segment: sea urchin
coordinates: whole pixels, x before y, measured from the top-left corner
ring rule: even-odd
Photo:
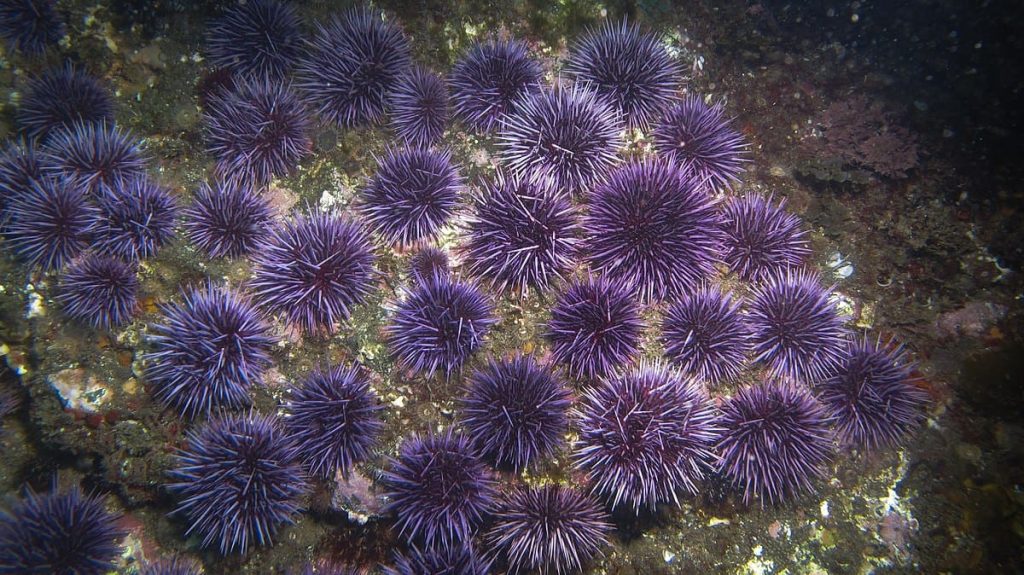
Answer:
[[[713,385],[735,377],[739,374],[747,361],[750,350],[750,334],[740,311],[740,304],[728,293],[724,294],[716,288],[704,288],[686,295],[670,306],[665,315],[662,326],[662,336],[666,356],[685,373]]]
[[[269,236],[272,217],[272,209],[268,201],[251,186],[236,181],[226,180],[211,185],[203,183],[196,192],[193,203],[184,211],[184,226],[192,242],[211,257],[222,257],[237,258],[254,252]]]
[[[680,103],[669,109],[655,130],[653,136],[655,148],[661,153],[673,157],[681,165],[691,170],[703,181],[707,181],[714,189],[729,188],[738,181],[748,159],[747,143],[741,134],[733,130],[720,104],[709,106],[697,95],[691,93]]]
[[[539,64],[531,58],[525,44],[513,39],[493,39],[474,44],[454,65],[449,77],[455,115],[472,129],[481,132],[489,132],[498,126],[501,119],[513,110],[519,100],[540,90],[542,69]]]
[[[106,255],[98,254],[88,254],[73,261],[62,274],[60,283],[61,289],[58,298],[63,305],[63,312],[72,319],[103,329],[115,326],[121,326],[129,321],[137,309],[137,294],[138,282],[135,269],[131,265]]]

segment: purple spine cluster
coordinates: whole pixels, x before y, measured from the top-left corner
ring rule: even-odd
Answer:
[[[213,186],[203,182],[196,192],[192,204],[184,210],[183,219],[185,229],[192,242],[211,257],[223,257],[236,258],[251,254],[269,238],[273,212],[268,200],[252,187],[236,181],[218,181]]]
[[[410,73],[402,77],[397,81],[390,98],[392,124],[398,137],[412,147],[428,147],[437,143],[443,134],[449,118],[448,99],[448,89],[443,79],[437,75],[422,67],[414,67]]]
[[[520,100],[540,90],[542,71],[540,65],[530,57],[527,45],[513,39],[493,39],[475,44],[455,64],[449,76],[453,106],[456,116],[470,128],[479,132],[489,132],[498,127],[503,118],[514,110]]]
[[[6,208],[6,223],[4,230],[9,246],[18,258],[32,266],[47,270],[58,269],[88,247],[97,225],[98,213],[94,205],[90,202],[85,190],[60,179],[44,178],[30,182],[28,186],[10,200]]]
[[[725,233],[724,244],[724,260],[731,270],[746,281],[762,282],[791,268],[797,268],[803,265],[811,253],[806,232],[802,227],[801,219],[785,210],[785,200],[773,204],[771,197],[767,198],[758,194],[748,194],[741,197],[730,199],[724,209],[722,225]]]
[[[112,121],[114,114],[114,102],[108,90],[94,77],[69,65],[44,72],[29,82],[16,115],[17,123],[28,138],[44,140],[54,131],[71,128],[77,124],[100,124]]]
[[[750,334],[740,310],[740,304],[728,293],[723,293],[715,288],[704,288],[686,295],[670,306],[664,317],[662,325],[662,339],[667,357],[685,373],[713,385],[732,379],[739,375],[747,363],[750,350]]]
[[[64,313],[73,319],[97,328],[105,329],[126,324],[136,312],[138,305],[137,299],[138,281],[136,272],[133,266],[110,256],[99,254],[87,254],[71,262],[62,273],[60,284],[61,288],[58,298],[62,304]]]
[[[223,17],[212,23],[206,36],[206,48],[209,61],[215,68],[225,68],[240,76],[274,80],[279,80],[285,77],[301,53],[303,40],[300,30],[300,18],[294,4],[272,0],[251,0],[229,10]]]
[[[128,181],[145,176],[148,159],[143,151],[140,143],[132,133],[115,125],[76,123],[71,126],[52,133],[40,150],[44,173],[49,176],[62,179],[91,193],[96,193],[102,186],[117,187]]]
[[[160,248],[173,238],[178,212],[176,201],[168,189],[145,177],[137,177],[114,187],[103,186],[96,192],[100,218],[94,234],[94,248],[103,253],[108,253],[130,262],[135,262],[154,256]]]
[[[729,119],[724,117],[724,111],[720,103],[709,107],[698,95],[690,94],[680,103],[669,109],[652,134],[656,151],[674,158],[681,165],[693,171],[701,179],[717,189],[728,189],[738,182],[748,160],[748,145],[743,136],[731,127]]]

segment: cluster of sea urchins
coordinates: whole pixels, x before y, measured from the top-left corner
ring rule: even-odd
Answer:
[[[192,244],[210,258],[251,258],[252,279],[232,288],[212,281],[187,286],[148,328],[145,382],[159,404],[194,422],[169,472],[187,533],[225,555],[272,543],[278,530],[298,516],[311,485],[347,476],[375,454],[388,417],[373,388],[377,379],[362,366],[322,366],[288,391],[283,418],[253,410],[252,394],[272,369],[281,333],[315,342],[339,332],[381,283],[378,254],[392,247],[411,251],[405,289],[391,303],[383,334],[400,377],[412,382],[466,377],[454,419],[445,429],[407,436],[379,476],[397,532],[408,545],[388,573],[486,573],[493,565],[514,572],[578,572],[604,547],[614,529],[610,511],[620,508],[636,514],[699,492],[715,476],[734,486],[744,502],[777,503],[814,489],[836,443],[872,448],[898,445],[921,420],[926,400],[899,345],[850,336],[827,288],[811,268],[809,241],[799,218],[769,196],[735,192],[747,160],[747,144],[716,104],[683,92],[682,68],[660,38],[635,23],[610,22],[581,36],[552,84],[526,41],[494,37],[469,46],[447,75],[413,63],[409,41],[398,24],[372,9],[358,8],[337,15],[304,39],[300,9],[277,0],[254,0],[230,10],[210,27],[206,52],[213,69],[204,93],[204,135],[215,164],[215,181],[198,185],[181,227]],[[35,271],[60,271],[58,298],[67,317],[98,329],[117,329],[138,313],[139,266],[177,234],[176,195],[148,179],[141,143],[113,121],[116,106],[101,81],[70,65],[49,70],[30,82],[16,115],[23,136],[0,154],[0,230],[11,253]],[[310,208],[287,218],[269,198],[268,183],[295,172],[312,153],[313,131],[321,125],[344,130],[381,122],[388,114],[399,142],[382,156],[352,210]],[[67,573],[106,571],[115,553],[117,531],[96,501],[75,492],[28,497],[0,518],[0,559],[29,569],[61,551],[57,537],[72,537],[77,555],[66,554]],[[542,334],[551,353],[476,357],[504,327],[496,295],[511,298],[517,311],[533,296],[552,305]],[[449,129],[449,109],[464,128],[496,139],[499,165],[494,175],[467,184],[451,151],[435,148]],[[44,8],[32,31],[13,28],[27,14],[0,9],[0,32],[23,51],[36,51],[64,32],[44,2],[28,2]],[[548,469],[567,451],[582,485],[523,485],[511,473]],[[626,156],[622,147],[634,131],[651,131],[654,151]],[[190,573],[194,565],[176,559],[148,566],[149,572]],[[665,360],[654,359],[645,332],[656,324]],[[454,265],[439,240],[463,232]],[[475,190],[466,208],[462,189]],[[281,320],[298,330],[276,330]]]

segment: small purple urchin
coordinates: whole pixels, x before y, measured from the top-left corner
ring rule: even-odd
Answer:
[[[202,571],[198,563],[190,559],[186,559],[178,557],[167,559],[162,559],[151,563],[147,563],[141,568],[140,575],[202,575]]]
[[[303,49],[299,15],[294,4],[270,0],[250,0],[231,9],[221,18],[211,24],[206,35],[206,47],[208,58],[214,68],[224,68],[239,76],[262,79],[279,80],[284,79]]]
[[[428,548],[421,550],[414,546],[405,554],[395,554],[392,567],[384,567],[384,575],[431,575],[435,574],[452,575],[486,575],[490,573],[491,561],[484,558],[477,554],[470,541],[461,545],[457,545],[444,548]]]
[[[312,142],[310,137],[311,121],[303,103],[287,84],[265,80],[236,82],[235,88],[212,101],[204,117],[204,123],[209,152],[216,157],[218,173],[223,177],[240,179],[249,184],[266,184],[275,177],[284,176],[294,171],[302,160],[312,152]]]
[[[458,168],[451,160],[451,152],[417,148],[391,148],[378,162],[378,169],[363,191],[361,210],[368,224],[390,244],[411,245],[420,241],[434,238],[455,212],[462,183]]]
[[[410,146],[424,148],[436,144],[443,135],[449,117],[448,102],[448,91],[444,81],[437,75],[421,67],[414,67],[411,72],[398,80],[390,96],[391,122],[398,137]]]
[[[44,139],[57,129],[71,129],[78,124],[101,124],[114,120],[114,102],[108,90],[94,77],[84,72],[77,70],[69,64],[62,67],[51,69],[29,82],[16,115],[17,123],[30,139]]]
[[[248,388],[259,381],[264,371],[271,363],[270,352],[274,339],[270,334],[270,326],[245,297],[229,289],[208,284],[184,293],[183,303],[163,306],[164,319],[162,323],[150,326],[153,351],[145,357],[149,363],[146,375],[155,399],[188,417],[208,414],[216,408],[240,408],[250,404]]]
[[[440,368],[448,378],[479,348],[491,326],[496,322],[493,304],[475,285],[437,275],[414,286],[403,300],[399,302],[393,318],[387,328],[388,340],[392,351],[403,366],[431,377]]]
[[[19,50],[27,54],[40,54],[63,38],[66,32],[64,21],[57,12],[54,0],[0,0],[0,36],[6,40],[10,50]]]
[[[8,212],[9,203],[26,192],[33,182],[42,178],[42,165],[33,142],[21,140],[17,140],[13,142],[8,142],[0,153],[0,233],[2,233],[9,217]]]
[[[127,130],[123,130],[115,125],[104,125],[76,123],[71,127],[53,132],[41,150],[41,157],[44,173],[56,178],[63,178],[91,193],[96,192],[100,186],[117,186],[127,181],[145,176],[147,159],[138,140]]]
[[[418,250],[410,259],[409,265],[410,273],[414,281],[422,283],[430,280],[436,276],[447,276],[449,269],[449,259],[445,251],[434,247],[425,247]]]
[[[594,92],[575,85],[571,88],[557,87],[529,95],[518,102],[515,110],[503,118],[499,141],[501,147],[500,158],[512,173],[529,179],[550,178],[558,190],[565,192],[580,192],[604,176],[619,160],[617,153],[623,144],[621,122],[611,107],[597,98]]]
[[[564,69],[578,82],[591,86],[599,97],[610,103],[625,119],[629,127],[646,129],[678,95],[683,79],[682,68],[671,55],[660,37],[643,31],[637,24],[623,20],[618,24],[607,22],[599,28],[590,30],[574,46]]]
[[[477,42],[456,62],[449,76],[453,105],[456,116],[471,129],[480,132],[489,132],[497,127],[502,119],[514,109],[518,101],[530,94],[541,91],[542,68],[530,55],[526,45],[516,39],[491,39],[485,42]]]
[[[269,201],[251,186],[237,181],[225,180],[210,185],[204,182],[196,192],[193,203],[183,211],[184,226],[191,241],[211,257],[238,258],[252,253],[269,238],[273,214]]]
[[[99,252],[113,255],[130,262],[136,262],[156,255],[157,251],[173,238],[178,212],[178,206],[170,190],[144,177],[139,177],[111,186],[101,186],[97,192],[97,203],[99,210],[99,220],[94,233],[95,237],[93,247]]]
[[[486,366],[478,370],[471,376],[462,401],[461,423],[482,453],[500,467],[510,467],[518,473],[537,461],[552,455],[561,443],[567,430],[567,414],[571,401],[570,393],[562,381],[547,369],[539,365],[529,356],[518,355],[509,360],[490,360]]]
[[[469,222],[464,252],[470,274],[486,279],[493,288],[500,292],[516,292],[524,298],[531,287],[544,292],[555,279],[561,279],[574,265],[578,228],[575,211],[569,200],[555,190],[549,180],[530,181],[517,177],[506,177],[500,170],[495,178],[482,182],[482,191],[475,199],[475,211]]]
[[[281,428],[276,417],[251,412],[246,415],[221,415],[188,433],[188,445],[176,455],[175,467],[168,473],[176,482],[167,486],[181,501],[175,511],[187,517],[189,525],[186,535],[195,534],[202,538],[202,547],[216,546],[223,555],[235,552],[245,553],[251,545],[270,545],[279,525],[290,523],[299,510],[299,499],[307,490],[304,470],[298,461],[295,447]]]
[[[115,564],[122,550],[120,541],[127,534],[116,524],[120,517],[106,511],[104,498],[93,495],[84,495],[77,486],[67,490],[59,490],[55,487],[48,493],[40,495],[27,488],[24,497],[13,504],[9,511],[0,510],[0,573],[62,575],[103,575],[116,569]]]
[[[568,574],[581,571],[586,562],[593,558],[608,541],[608,535],[612,528],[609,517],[597,500],[573,489],[557,485],[517,488],[502,501],[495,512],[495,522],[488,534],[488,542],[507,559],[510,573]]]
[[[640,338],[644,325],[640,317],[639,305],[627,290],[619,283],[602,278],[591,277],[583,281],[573,281],[552,308],[546,336],[550,343],[552,356],[555,361],[566,365],[570,374],[579,379],[594,380],[631,361],[639,352]]]
[[[299,387],[294,390],[287,405],[288,417],[285,424],[296,446],[299,456],[309,468],[311,474],[332,479],[337,471],[346,475],[353,466],[366,458],[384,426],[379,413],[382,409],[365,376],[358,367],[346,368],[337,366],[331,369],[317,370],[310,374]]]
[[[751,329],[753,350],[756,361],[764,363],[774,375],[809,383],[819,382],[833,373],[841,363],[847,344],[847,332],[831,298],[832,291],[822,287],[817,274],[801,269],[771,276],[764,285],[753,286],[747,305],[747,322]]]
[[[410,48],[402,30],[395,24],[384,21],[379,12],[365,8],[353,8],[325,23],[319,25],[306,53],[297,66],[297,87],[302,90],[323,119],[343,128],[378,122],[385,114],[389,97],[401,78],[408,73],[411,66]]]
[[[590,198],[589,211],[583,222],[590,262],[594,270],[619,281],[636,292],[646,302],[693,291],[716,273],[715,265],[720,259],[723,237],[720,227],[720,216],[713,201],[691,174],[672,162],[648,159],[632,162],[618,169],[596,187]]]
[[[88,199],[85,191],[62,180],[49,178],[32,181],[22,193],[11,200],[6,209],[7,220],[4,232],[11,249],[19,259],[32,266],[47,270],[57,269],[88,247],[97,224],[98,213],[95,207]]]
[[[723,293],[716,288],[703,288],[695,292],[686,295],[667,310],[662,325],[662,339],[667,357],[685,373],[711,385],[735,378],[742,370],[747,362],[750,349],[750,331],[741,315],[739,302],[733,299],[730,293]]]
[[[732,129],[729,119],[725,118],[721,103],[709,107],[698,95],[690,94],[680,103],[669,109],[653,133],[654,147],[660,153],[675,158],[679,164],[692,170],[700,179],[708,182],[714,189],[729,188],[739,181],[739,176],[748,160],[748,144],[741,134]]]
[[[743,388],[724,404],[721,425],[724,430],[716,447],[720,458],[719,468],[735,487],[744,489],[743,501],[747,504],[755,497],[764,503],[777,504],[804,491],[813,491],[813,481],[825,475],[824,465],[831,456],[832,438],[823,408],[805,388],[792,384],[769,381]]]
[[[660,365],[642,365],[627,372],[613,376],[587,391],[578,410],[579,439],[574,456],[576,466],[588,475],[594,493],[610,501],[612,508],[625,503],[639,513],[641,508],[654,509],[657,503],[672,501],[679,505],[678,491],[696,493],[698,484],[713,467],[716,457],[712,449],[719,436],[718,414],[709,398],[695,383]]]
[[[766,198],[758,194],[749,194],[745,196],[728,200],[724,209],[723,226],[725,232],[724,247],[724,260],[730,269],[746,281],[761,282],[788,269],[802,266],[811,253],[806,233],[802,226],[800,218],[785,211],[785,198],[777,204],[773,203],[771,197]]]
[[[334,213],[316,212],[308,215],[298,215],[273,230],[270,239],[262,246],[258,256],[251,286],[260,304],[275,313],[285,313],[289,321],[298,325],[308,334],[334,333],[338,322],[348,319],[352,307],[362,302],[371,289],[375,273],[373,266],[375,259],[369,237],[360,224]]]
[[[130,265],[110,256],[99,254],[88,254],[75,260],[63,271],[60,282],[61,289],[58,298],[62,304],[64,313],[74,320],[102,329],[123,325],[129,322],[139,306],[137,302],[138,281],[135,269]]]
[[[903,347],[891,341],[884,343],[880,340],[872,342],[866,338],[850,344],[836,373],[816,387],[817,396],[836,428],[838,436],[844,443],[873,449],[898,446],[910,432],[919,426],[924,417],[924,409],[929,401],[927,393],[916,385],[917,379],[912,374],[914,365],[907,361]]]

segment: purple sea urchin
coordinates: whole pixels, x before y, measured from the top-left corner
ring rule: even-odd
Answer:
[[[385,114],[389,96],[411,65],[410,49],[407,40],[399,27],[382,19],[380,13],[365,7],[348,10],[325,24],[319,24],[306,54],[297,65],[298,87],[305,93],[323,119],[344,128],[378,122]]]
[[[97,221],[97,210],[89,201],[84,190],[58,179],[44,178],[31,182],[24,192],[11,200],[6,211],[8,221],[4,231],[10,247],[17,257],[31,265],[47,270],[57,269],[88,247]]]
[[[389,344],[393,353],[405,368],[412,369],[429,377],[441,368],[449,378],[482,343],[484,337],[495,322],[493,305],[483,293],[474,285],[440,276],[436,276],[413,287],[405,299],[400,302],[387,330]]]
[[[682,68],[669,53],[661,38],[645,32],[635,23],[631,24],[624,20],[617,24],[608,21],[599,28],[588,31],[574,46],[564,69],[578,82],[592,87],[599,97],[610,103],[624,117],[628,126],[646,129],[677,96],[683,81]]]
[[[410,258],[409,267],[412,277],[415,281],[420,283],[428,281],[432,279],[436,276],[446,276],[449,271],[449,259],[447,255],[443,250],[432,247],[424,247],[419,250]]]
[[[178,210],[176,202],[169,189],[159,185],[148,178],[138,177],[111,187],[101,186],[97,193],[99,219],[95,231],[94,247],[101,252],[114,255],[127,261],[134,262],[154,256],[160,248],[173,238]]]
[[[720,457],[719,468],[735,487],[744,489],[743,501],[748,504],[756,497],[764,503],[775,504],[809,490],[813,490],[813,481],[824,476],[824,464],[831,456],[832,438],[824,410],[804,387],[771,381],[744,388],[724,404],[721,424],[724,430],[716,447]]]
[[[731,270],[747,281],[761,282],[773,275],[784,273],[787,269],[800,267],[811,254],[806,233],[802,228],[800,218],[786,211],[784,199],[777,204],[759,194],[750,194],[728,200],[724,210],[723,227],[725,232],[724,247],[724,260]]]
[[[203,547],[216,546],[223,555],[236,552],[245,553],[251,545],[270,545],[279,525],[290,523],[299,509],[299,499],[307,488],[303,470],[297,459],[295,448],[281,428],[276,417],[250,413],[246,415],[221,415],[188,433],[188,445],[176,455],[175,467],[168,474],[176,481],[167,487],[181,499],[176,511],[188,518],[189,526],[187,533],[201,537]]]
[[[280,80],[285,77],[301,53],[302,45],[299,16],[294,4],[270,0],[251,0],[234,7],[210,26],[206,36],[206,47],[208,59],[215,68],[224,68],[242,77],[272,80]]]
[[[338,366],[331,369],[314,371],[293,392],[287,406],[289,415],[285,423],[300,458],[309,467],[311,474],[331,479],[337,470],[346,475],[351,467],[366,458],[383,427],[379,413],[381,407],[365,376],[358,367],[346,368]]]
[[[571,283],[552,308],[547,333],[553,359],[567,366],[569,373],[576,378],[591,380],[604,375],[616,368],[630,362],[638,353],[643,325],[638,304],[627,290],[618,283],[607,279],[590,277],[586,280]]]
[[[578,414],[580,433],[575,455],[576,466],[589,476],[593,492],[609,500],[613,508],[625,504],[638,512],[642,508],[654,509],[658,502],[678,501],[678,491],[696,493],[697,485],[712,468],[715,461],[713,447],[721,430],[717,424],[717,413],[708,397],[691,381],[660,365],[642,365],[638,368],[609,378],[585,393]]]
[[[268,201],[251,186],[236,181],[226,180],[210,185],[206,183],[201,184],[195,195],[193,203],[184,210],[184,225],[191,241],[211,257],[221,257],[238,258],[252,253],[269,238],[272,219],[272,210]]]
[[[512,173],[529,179],[550,178],[558,190],[572,192],[582,191],[605,174],[619,159],[617,153],[622,144],[620,121],[614,111],[589,90],[574,86],[572,88],[558,87],[533,94],[519,101],[515,110],[503,119],[499,137],[500,157]]]
[[[488,540],[508,561],[510,573],[536,572],[542,574],[558,574],[577,573],[608,541],[608,535],[612,528],[609,517],[598,501],[573,489],[556,485],[548,485],[538,488],[517,488],[500,503],[495,513],[494,525],[488,534]]]
[[[309,215],[299,215],[273,230],[270,238],[262,248],[256,262],[252,287],[260,304],[273,312],[285,312],[289,321],[299,325],[306,333],[333,333],[338,322],[349,318],[352,306],[359,304],[370,291],[375,272],[373,266],[375,260],[368,235],[358,223],[333,213],[317,212]]]
[[[526,45],[514,39],[492,39],[474,44],[455,64],[449,76],[453,105],[456,116],[470,128],[479,132],[489,132],[498,126],[502,118],[515,108],[517,101],[541,89],[542,68],[530,55]]]
[[[903,348],[891,341],[884,343],[879,340],[872,342],[865,338],[850,344],[836,372],[816,387],[817,395],[835,427],[838,436],[844,443],[873,449],[898,446],[909,433],[919,425],[924,418],[924,408],[929,400],[927,393],[916,385],[912,372],[913,366],[907,361]]]
[[[74,320],[102,329],[123,325],[130,321],[137,309],[137,298],[138,282],[135,269],[130,265],[108,255],[88,254],[72,262],[62,273],[60,284],[61,288],[58,298],[62,304],[64,313]]]
[[[385,156],[378,161],[378,169],[363,191],[361,209],[369,225],[382,235],[389,244],[411,245],[419,241],[435,237],[455,211],[462,182],[457,166],[452,162],[450,152],[416,148],[388,149]]]
[[[202,571],[198,563],[192,560],[178,557],[167,559],[163,559],[150,563],[145,564],[140,571],[140,575],[202,575]]]
[[[1,0],[0,5],[0,36],[6,40],[10,48],[29,54],[41,54],[48,47],[57,43],[65,35],[65,23],[57,12],[54,0]]]
[[[690,94],[680,103],[669,109],[653,133],[654,145],[658,152],[673,157],[680,165],[692,170],[702,180],[706,180],[715,188],[729,188],[739,181],[739,176],[748,160],[748,145],[743,136],[732,128],[729,119],[725,118],[721,103],[709,107],[698,95]]]
[[[236,82],[235,88],[212,101],[204,117],[204,124],[210,153],[217,158],[217,170],[222,177],[240,179],[249,184],[266,184],[273,178],[291,173],[312,150],[312,142],[310,137],[311,121],[303,103],[287,84],[265,80]]]
[[[571,268],[574,262],[577,227],[575,212],[571,203],[551,186],[549,180],[532,182],[518,177],[506,177],[499,171],[495,179],[483,181],[482,191],[475,200],[475,211],[469,222],[465,248],[465,257],[470,274],[486,279],[499,292],[516,292],[525,297],[530,288],[544,291],[556,278],[561,279]]]
[[[834,372],[840,364],[847,345],[847,333],[831,299],[831,289],[822,288],[817,274],[803,270],[790,270],[785,273],[771,276],[764,285],[753,286],[753,293],[747,304],[747,322],[751,329],[755,360],[763,363],[776,375],[811,383],[820,381]]]
[[[115,569],[115,563],[122,549],[119,541],[127,534],[116,525],[119,517],[106,511],[103,497],[82,494],[76,485],[69,490],[59,490],[55,487],[51,492],[40,495],[27,488],[23,498],[14,503],[9,511],[0,510],[0,573],[21,574],[72,575],[103,575]]]
[[[435,548],[429,547],[422,550],[412,545],[407,554],[395,554],[393,567],[384,567],[384,575],[422,575],[426,574],[463,575],[487,575],[490,571],[491,561],[485,559],[475,552],[469,541],[462,545],[455,545],[444,548]]]
[[[439,76],[421,67],[417,66],[408,74],[398,79],[390,96],[391,121],[398,137],[410,146],[424,148],[436,144],[442,136],[449,118],[447,85]]]
[[[216,408],[239,408],[249,405],[248,388],[260,381],[263,371],[272,363],[269,354],[273,341],[269,326],[247,298],[229,289],[208,284],[203,287],[185,292],[182,304],[170,304],[163,307],[164,322],[150,326],[153,351],[145,357],[149,363],[146,375],[155,399],[188,417],[208,414]]]
[[[462,400],[462,424],[481,452],[500,466],[507,466],[518,472],[540,459],[551,455],[561,443],[567,428],[567,414],[570,404],[570,393],[561,380],[544,367],[537,365],[531,357],[518,355],[509,360],[490,360],[488,364],[470,377],[468,387]]]
[[[715,274],[715,264],[720,258],[723,235],[718,211],[703,187],[689,173],[670,161],[648,159],[630,163],[616,170],[603,182],[598,184],[590,199],[590,209],[583,222],[590,262],[594,270],[621,282],[638,293],[645,301],[658,300],[694,290]]]
[[[402,443],[398,458],[391,461],[390,471],[385,472],[382,479],[389,492],[389,510],[395,512],[400,532],[410,541],[422,541],[428,547],[438,547],[445,549],[462,545],[470,539],[492,507],[495,494],[495,483],[490,471],[480,458],[468,437],[449,429],[444,433],[409,437]]]
[[[748,360],[750,349],[750,331],[741,315],[739,303],[728,293],[724,294],[716,288],[703,288],[693,293],[687,294],[669,308],[664,317],[661,331],[666,356],[686,373],[712,385],[734,378],[739,374]]]
[[[38,180],[42,177],[42,165],[33,143],[19,140],[7,143],[0,155],[0,232],[3,231],[5,223],[8,219],[7,206],[13,199],[26,193],[33,181]]]
[[[96,191],[100,186],[117,186],[127,181],[145,176],[147,160],[139,142],[130,132],[115,125],[104,125],[75,123],[72,127],[53,132],[41,150],[41,157],[44,173],[56,178],[63,178],[91,193]]]
[[[50,133],[60,129],[70,130],[79,124],[101,124],[113,120],[114,103],[109,92],[96,78],[69,65],[51,69],[28,83],[16,115],[17,123],[29,138],[46,139]]]

